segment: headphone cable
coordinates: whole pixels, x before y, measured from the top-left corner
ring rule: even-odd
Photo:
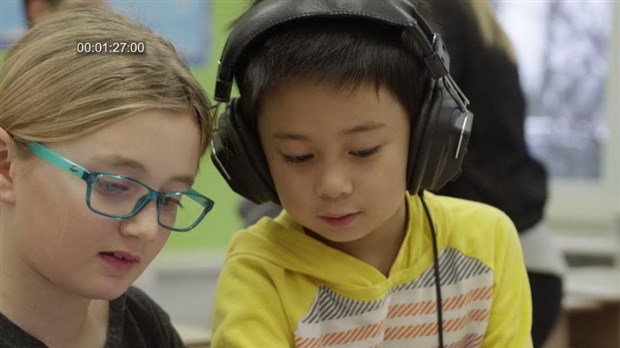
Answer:
[[[443,323],[442,302],[442,298],[440,280],[439,264],[438,259],[438,253],[437,238],[433,220],[430,213],[423,196],[423,189],[419,193],[420,198],[430,226],[432,238],[433,245],[434,269],[434,273],[436,293],[437,301],[436,300],[437,310],[437,320],[438,330],[439,348],[444,348],[443,339]]]

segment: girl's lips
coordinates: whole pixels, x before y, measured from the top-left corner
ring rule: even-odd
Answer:
[[[344,215],[336,216],[322,216],[320,217],[330,225],[336,227],[344,227],[348,226],[353,223],[354,220],[358,217],[359,213],[353,213]]]
[[[115,268],[122,270],[126,270],[130,269],[139,262],[139,257],[130,254],[132,253],[115,251],[116,252],[102,252],[98,255],[107,263]]]

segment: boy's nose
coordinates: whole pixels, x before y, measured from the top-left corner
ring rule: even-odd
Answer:
[[[353,192],[353,182],[348,172],[339,166],[332,166],[323,169],[320,174],[317,182],[315,186],[315,192],[318,197],[325,199],[334,199],[348,196]]]

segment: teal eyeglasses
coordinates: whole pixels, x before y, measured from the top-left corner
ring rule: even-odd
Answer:
[[[151,200],[156,202],[158,221],[159,225],[172,231],[187,232],[199,224],[206,215],[214,206],[214,202],[191,188],[183,192],[172,191],[168,192],[159,192],[139,181],[125,176],[111,173],[91,172],[41,144],[36,142],[28,142],[27,145],[35,155],[51,164],[80,178],[87,183],[86,204],[94,213],[116,219],[126,219],[137,215]],[[182,219],[176,219],[180,214],[184,215]]]

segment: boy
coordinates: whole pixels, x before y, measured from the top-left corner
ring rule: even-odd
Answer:
[[[341,0],[293,1],[258,1],[235,25],[222,56],[215,98],[228,101],[233,74],[238,82],[241,98],[231,101],[220,121],[219,133],[214,142],[214,161],[233,189],[255,202],[270,200],[282,205],[284,212],[275,219],[265,218],[234,236],[216,291],[213,337],[213,347],[312,347],[335,346],[368,347],[388,346],[427,347],[446,346],[529,347],[531,315],[529,289],[515,227],[503,213],[486,205],[424,193],[424,189],[436,189],[457,174],[470,131],[472,115],[465,108],[467,101],[447,74],[447,55],[417,9],[408,1]]]

